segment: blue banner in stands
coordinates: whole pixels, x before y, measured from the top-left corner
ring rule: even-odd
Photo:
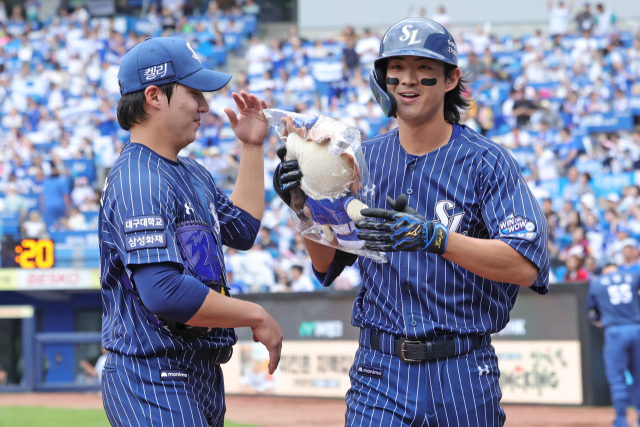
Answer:
[[[630,172],[628,173],[623,173],[597,176],[593,178],[592,185],[596,196],[599,197],[605,196],[610,193],[615,193],[620,194],[623,188],[626,186],[635,184],[634,173]]]
[[[92,182],[94,181],[96,176],[94,160],[90,159],[73,159],[71,160],[67,160],[64,162],[70,173],[73,179],[80,177],[86,177]]]
[[[593,114],[583,118],[580,124],[580,128],[589,133],[598,132],[611,132],[623,130],[631,130],[633,127],[633,117],[631,114],[625,115],[620,115],[613,113],[608,113],[604,114]]]
[[[98,232],[76,231],[56,231],[50,233],[51,239],[53,241],[57,244],[64,244],[77,247],[99,247]]]

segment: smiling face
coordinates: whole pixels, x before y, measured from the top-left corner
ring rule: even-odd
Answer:
[[[180,149],[184,148],[196,139],[196,133],[200,126],[201,114],[208,112],[209,108],[208,104],[201,91],[177,84],[174,89],[169,103],[164,96],[161,108],[157,116],[159,122],[164,128],[167,141],[171,141],[172,145]]]
[[[445,93],[455,88],[460,76],[460,69],[454,69],[450,74],[449,78],[445,80],[445,67],[443,62],[427,58],[412,56],[391,57],[387,63],[387,79],[397,79],[397,84],[387,84],[387,90],[395,96],[398,105],[397,112],[398,119],[407,122],[423,122],[439,116],[444,120],[443,110]],[[435,85],[427,86],[422,84],[423,79],[428,79],[424,82],[435,80]]]

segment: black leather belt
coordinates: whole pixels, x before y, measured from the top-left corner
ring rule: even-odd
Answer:
[[[397,356],[405,363],[417,363],[429,360],[457,355],[456,350],[455,340],[452,338],[436,341],[424,341],[410,340],[405,337],[394,337],[394,350],[393,354]],[[369,330],[370,337],[369,342],[369,347],[374,350],[382,351],[381,340],[382,333],[373,330]],[[483,336],[475,334],[464,336],[470,340],[471,347],[468,351],[476,350],[483,347]]]
[[[233,352],[233,346],[226,346],[218,349],[204,348],[196,350],[189,350],[179,351],[181,350],[168,351],[165,355],[172,357],[183,358],[188,361],[197,361],[204,360],[217,365],[226,363],[231,359]]]

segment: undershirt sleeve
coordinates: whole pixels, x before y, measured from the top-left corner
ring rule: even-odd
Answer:
[[[182,274],[177,264],[168,262],[148,264],[129,265],[133,272],[133,278],[141,299],[147,309],[153,314],[171,319],[184,324],[195,315],[202,305],[210,289],[196,278]]]

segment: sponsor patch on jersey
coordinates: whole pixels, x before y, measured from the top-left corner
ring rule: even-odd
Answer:
[[[139,73],[141,84],[145,84],[151,81],[161,80],[167,78],[175,76],[173,66],[171,61],[151,67],[139,69]]]
[[[144,216],[139,216],[127,218],[124,223],[124,229],[125,233],[130,233],[140,231],[144,231],[165,230],[165,225],[164,220],[161,216],[153,215],[148,215]]]
[[[523,240],[534,241],[538,236],[537,227],[534,222],[522,216],[518,215],[510,214],[507,218],[499,222],[499,232],[500,236],[514,238],[525,239]]]
[[[178,370],[160,370],[160,381],[188,381],[188,373],[184,371]]]
[[[382,379],[384,374],[384,369],[379,367],[373,367],[365,365],[359,364],[358,364],[357,368],[357,372],[359,375],[380,379]]]
[[[152,233],[141,235],[130,235],[125,237],[125,243],[127,252],[143,249],[162,248],[166,248],[167,244],[166,235],[163,231],[162,233]]]

